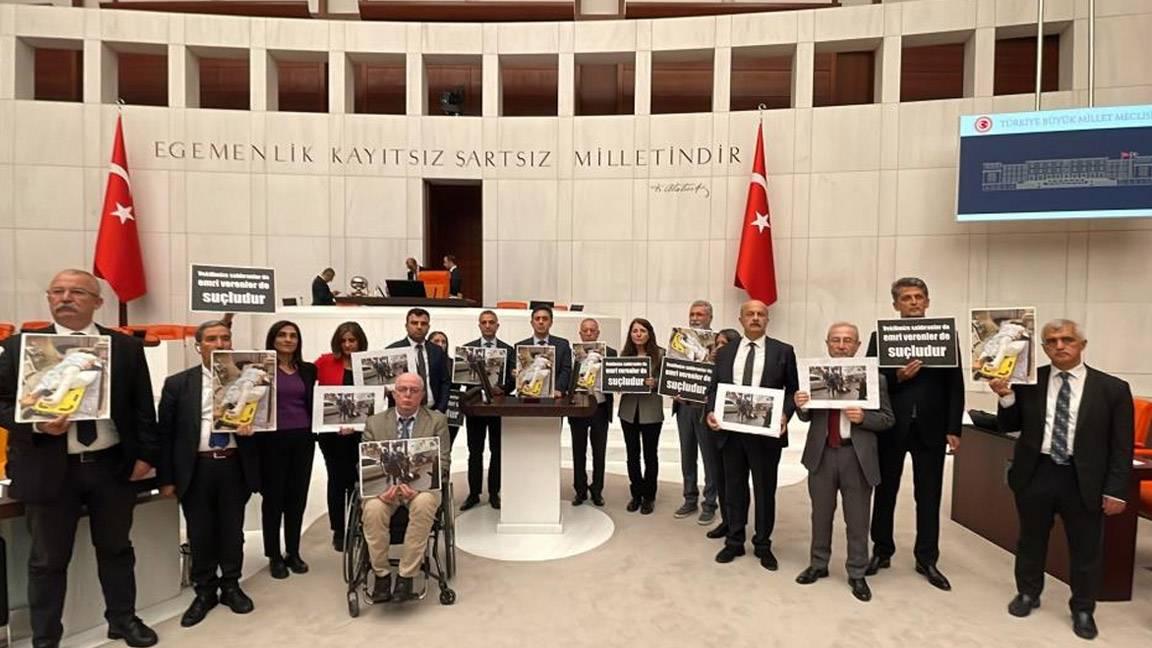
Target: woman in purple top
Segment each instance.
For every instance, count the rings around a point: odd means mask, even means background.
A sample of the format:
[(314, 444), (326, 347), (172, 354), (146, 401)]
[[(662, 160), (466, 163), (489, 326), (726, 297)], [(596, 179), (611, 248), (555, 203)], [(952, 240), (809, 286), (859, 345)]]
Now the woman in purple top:
[[(287, 578), (290, 571), (301, 575), (310, 569), (300, 556), (300, 539), (315, 450), (311, 422), (313, 391), (316, 381), (316, 366), (302, 360), (300, 332), (296, 324), (289, 321), (279, 321), (272, 325), (267, 334), (266, 348), (277, 353), (277, 430), (262, 433), (256, 438), (259, 442), (262, 498), (262, 526), (265, 555), (269, 558), (271, 577), (279, 579)], [(285, 550), (282, 555), (280, 541), (282, 520)]]

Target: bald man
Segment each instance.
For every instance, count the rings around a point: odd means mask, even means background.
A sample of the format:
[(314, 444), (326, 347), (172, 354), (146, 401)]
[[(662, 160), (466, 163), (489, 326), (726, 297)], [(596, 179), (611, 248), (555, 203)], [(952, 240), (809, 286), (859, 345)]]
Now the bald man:
[[(720, 563), (728, 563), (745, 554), (745, 533), (749, 504), (749, 474), (752, 478), (755, 503), (755, 534), (752, 539), (755, 554), (764, 568), (773, 571), (778, 570), (778, 562), (771, 550), (771, 539), (775, 518), (775, 492), (782, 449), (788, 445), (786, 425), (795, 410), (794, 396), (798, 389), (796, 357), (792, 345), (767, 337), (768, 307), (762, 301), (752, 300), (741, 305), (739, 320), (743, 329), (743, 338), (737, 343), (727, 344), (717, 352), (712, 383), (708, 392), (706, 423), (716, 436), (717, 444), (721, 449), (725, 474), (725, 545), (714, 559)], [(779, 425), (783, 433), (779, 438), (725, 430), (713, 413), (718, 387), (721, 383), (785, 389), (785, 399)]]
[(132, 482), (147, 477), (158, 460), (160, 451), (150, 378), (141, 341), (95, 324), (92, 317), (103, 303), (100, 282), (88, 271), (64, 269), (53, 278), (46, 293), (53, 322), (48, 328), (27, 333), (111, 337), (111, 420), (72, 422), (65, 416), (35, 424), (15, 423), (18, 368), (22, 334), (0, 342), (0, 426), (9, 430), (9, 462), (7, 468), (13, 497), (23, 501), (32, 545), (28, 568), (28, 597), (34, 646), (58, 646), (63, 634), (62, 619), (68, 570), (81, 508), (87, 509), (105, 604), (109, 639), (123, 639), (129, 646), (140, 647), (157, 644), (158, 636), (135, 615), (136, 586), (134, 574), (135, 556), (129, 536), (138, 487)]

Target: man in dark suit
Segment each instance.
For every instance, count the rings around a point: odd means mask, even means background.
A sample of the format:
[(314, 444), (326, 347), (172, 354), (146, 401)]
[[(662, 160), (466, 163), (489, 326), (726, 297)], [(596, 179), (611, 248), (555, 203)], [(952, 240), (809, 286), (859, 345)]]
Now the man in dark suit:
[(340, 292), (330, 290), (329, 283), (334, 279), (335, 271), (330, 267), (323, 270), (321, 274), (314, 278), (312, 285), (312, 305), (335, 305), (335, 295)]
[[(745, 554), (745, 533), (749, 504), (749, 473), (752, 479), (755, 503), (755, 534), (752, 540), (755, 554), (764, 568), (775, 572), (779, 564), (771, 550), (771, 537), (775, 520), (775, 496), (781, 451), (788, 444), (786, 426), (796, 408), (793, 398), (798, 389), (796, 359), (792, 345), (767, 337), (768, 307), (762, 302), (753, 300), (742, 304), (739, 319), (745, 335), (738, 343), (725, 345), (716, 355), (713, 379), (708, 394), (706, 422), (715, 433), (722, 453), (725, 472), (725, 517), (728, 527), (724, 546), (716, 556), (716, 562), (728, 563)], [(781, 437), (772, 437), (724, 430), (713, 413), (718, 386), (722, 383), (785, 389), (785, 399), (780, 423)]]
[(450, 275), (449, 295), (453, 297), (462, 297), (461, 289), (462, 279), (460, 269), (456, 262), (456, 257), (452, 254), (443, 256), (443, 264), (445, 269), (449, 271)]
[[(799, 584), (811, 584), (829, 575), (828, 566), (831, 554), (833, 524), (838, 491), (842, 499), (848, 540), (846, 568), (853, 595), (860, 601), (871, 601), (871, 591), (865, 579), (868, 557), (868, 529), (872, 490), (880, 480), (876, 435), (890, 429), (895, 421), (889, 401), (884, 376), (879, 376), (879, 409), (865, 410), (858, 407), (841, 410), (807, 409), (810, 397), (806, 391), (798, 391), (794, 397), (798, 418), (811, 424), (801, 460), (809, 472), (808, 487), (812, 505), (812, 536), (809, 565), (795, 578)], [(828, 354), (833, 358), (853, 358), (861, 345), (858, 328), (853, 324), (840, 321), (829, 328), (825, 341)]]
[[(486, 417), (468, 416), (465, 422), (469, 449), (468, 470), (469, 493), (461, 506), (461, 510), (468, 510), (479, 504), (483, 481), (483, 454), (486, 437), (490, 453), (490, 460), (487, 484), (490, 502), (494, 508), (500, 509), (501, 463), (501, 418), (496, 416)], [(511, 346), (496, 337), (499, 327), (498, 316), (492, 310), (484, 310), (479, 315), (478, 326), (482, 336), (464, 346), (505, 350), (506, 360), (500, 384), (492, 385), (493, 395), (512, 393), (514, 386), (512, 364), (515, 360), (515, 351)]]
[(426, 343), (430, 325), (430, 314), (424, 308), (411, 308), (406, 315), (406, 327), (407, 337), (390, 344), (386, 348), (399, 348), (412, 347), (415, 352), (415, 372), (430, 386), (425, 397), (430, 408), (442, 413), (446, 412), (449, 394), (451, 390), (451, 377), (448, 367), (448, 356), (438, 345)]
[(28, 595), (34, 648), (58, 647), (63, 633), (62, 618), (69, 565), (82, 506), (87, 509), (105, 603), (109, 639), (123, 639), (132, 647), (155, 645), (158, 635), (135, 615), (136, 585), (134, 572), (135, 556), (129, 536), (138, 487), (132, 482), (146, 478), (158, 461), (159, 450), (150, 377), (141, 342), (93, 323), (93, 314), (103, 303), (99, 281), (87, 271), (63, 270), (52, 279), (46, 295), (55, 325), (34, 333), (66, 335), (105, 335), (111, 337), (111, 420), (71, 422), (66, 414), (50, 421), (33, 424), (16, 423), (18, 368), (22, 334), (6, 339), (0, 347), (0, 425), (9, 431), (8, 475), (12, 478), (11, 495), (25, 503), (25, 516), (32, 544), (29, 562)]
[[(886, 379), (896, 421), (893, 430), (879, 438), (881, 480), (874, 492), (871, 532), (874, 552), (865, 573), (872, 575), (890, 566), (891, 557), (895, 553), (894, 516), (906, 454), (912, 454), (916, 511), (915, 569), (934, 586), (945, 591), (952, 589), (950, 583), (937, 567), (939, 555), (939, 520), (946, 446), (956, 451), (959, 447), (964, 400), (963, 374), (960, 366), (949, 368), (925, 368), (920, 359), (913, 359), (900, 369), (886, 368), (880, 370)], [(891, 287), (894, 307), (902, 318), (923, 318), (929, 305), (928, 287), (920, 278), (907, 277), (896, 280)], [(866, 356), (874, 357), (877, 353), (877, 339), (873, 333)]]
[(195, 334), (196, 347), (202, 358), (201, 364), (168, 377), (164, 384), (160, 403), (158, 429), (162, 446), (157, 475), (162, 495), (179, 497), (185, 516), (192, 560), (191, 577), (196, 595), (180, 622), (183, 627), (197, 625), (217, 603), (222, 603), (238, 614), (246, 614), (254, 609), (253, 601), (241, 590), (239, 583), (243, 563), (244, 510), (251, 493), (259, 489), (258, 452), (251, 442), (251, 425), (242, 426), (235, 434), (213, 433), (212, 352), (232, 349), (231, 330), (223, 321), (211, 320), (200, 325)]
[[(596, 391), (591, 394), (597, 402), (597, 408), (591, 417), (568, 417), (571, 434), (573, 459), (573, 484), (575, 495), (572, 501), (572, 506), (579, 506), (590, 497), (594, 505), (603, 506), (605, 502), (602, 495), (606, 461), (606, 452), (608, 429), (612, 418), (613, 394)], [(579, 332), (582, 342), (595, 342), (599, 340), (600, 330), (597, 319), (588, 318), (581, 322)], [(590, 488), (586, 469), (588, 442), (591, 441), (593, 461), (593, 475)], [(607, 357), (617, 357), (617, 350), (607, 346)]]
[(550, 329), (553, 323), (553, 312), (550, 306), (544, 305), (539, 305), (531, 312), (531, 323), (534, 332), (532, 336), (519, 342), (514, 346), (539, 346), (548, 345), (556, 348), (554, 389), (553, 398), (560, 398), (571, 386), (572, 363), (571, 346), (567, 339), (550, 335)]
[(1040, 339), (1052, 365), (1039, 368), (1035, 385), (1010, 385), (1004, 380), (991, 381), (990, 388), (999, 396), (998, 427), (1003, 432), (1020, 431), (1007, 481), (1015, 494), (1020, 527), (1015, 566), (1017, 594), (1008, 607), (1010, 614), (1023, 618), (1040, 605), (1049, 536), (1057, 513), (1062, 518), (1069, 548), (1071, 598), (1069, 602), (1075, 635), (1087, 640), (1098, 635), (1093, 615), (1101, 576), (1103, 515), (1115, 515), (1124, 511), (1129, 490), (1133, 453), (1134, 408), (1130, 387), (1125, 381), (1085, 365), (1081, 357), (1087, 342), (1077, 323), (1059, 318), (1043, 326)]

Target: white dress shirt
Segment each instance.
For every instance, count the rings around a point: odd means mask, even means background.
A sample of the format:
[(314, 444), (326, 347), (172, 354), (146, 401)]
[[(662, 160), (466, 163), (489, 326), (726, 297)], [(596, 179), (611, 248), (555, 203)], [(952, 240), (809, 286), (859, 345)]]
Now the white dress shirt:
[[(1068, 457), (1073, 456), (1077, 417), (1082, 396), (1087, 373), (1086, 366), (1082, 363), (1066, 371), (1070, 374), (1068, 382), (1071, 391), (1069, 401), (1069, 417), (1067, 435)], [(1041, 452), (1050, 456), (1057, 397), (1064, 381), (1060, 376), (1060, 370), (1052, 365), (1048, 382), (1045, 409), (1045, 420)], [(1013, 406), (1016, 402), (1015, 393), (1011, 393), (999, 399), (1000, 405), (1005, 408)]]
[[(421, 347), (416, 353), (423, 356), (423, 363), (427, 374), (430, 371), (430, 367), (427, 348), (429, 343), (426, 337), (424, 342), (418, 343), (408, 336), (407, 340), (410, 346), (414, 349), (420, 343)], [(420, 365), (418, 364), (410, 369), (412, 373), (417, 373), (417, 367)], [(425, 377), (425, 382), (428, 383), (428, 376)]]
[[(202, 412), (200, 438), (198, 450), (202, 453), (220, 449), (211, 447), (210, 442), (210, 436), (212, 432), (213, 408), (213, 394), (212, 385), (213, 375), (210, 369), (202, 366)], [(236, 444), (234, 435), (229, 433), (226, 448), (235, 448)]]
[(756, 339), (742, 338), (739, 343), (739, 348), (736, 354), (733, 365), (733, 383), (739, 385), (743, 384), (743, 377), (745, 373), (745, 366), (751, 345), (755, 343), (756, 351), (753, 362), (752, 381), (752, 386), (760, 386), (764, 365), (766, 335)]
[[(121, 441), (114, 423), (111, 419), (95, 420), (96, 434), (96, 439), (91, 445), (85, 446), (78, 441), (76, 422), (70, 425), (67, 432), (67, 454), (78, 454), (106, 449), (116, 445)], [(92, 321), (84, 329), (76, 331), (66, 328), (58, 323), (54, 323), (56, 334), (61, 335), (67, 335), (80, 334), (88, 336), (98, 336), (103, 335)], [(111, 377), (110, 367), (105, 376)], [(104, 387), (110, 388), (111, 384)]]

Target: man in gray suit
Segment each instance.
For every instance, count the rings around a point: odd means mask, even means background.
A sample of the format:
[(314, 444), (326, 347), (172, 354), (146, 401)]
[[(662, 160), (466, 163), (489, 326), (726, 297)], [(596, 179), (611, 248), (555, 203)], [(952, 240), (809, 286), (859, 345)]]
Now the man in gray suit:
[[(811, 584), (829, 575), (828, 566), (831, 554), (832, 534), (837, 491), (841, 493), (847, 530), (848, 555), (846, 566), (853, 595), (861, 601), (870, 601), (871, 592), (864, 576), (868, 563), (869, 522), (872, 490), (880, 481), (876, 434), (892, 427), (896, 421), (890, 405), (885, 378), (879, 377), (879, 410), (852, 408), (842, 410), (808, 409), (809, 393), (799, 390), (794, 397), (799, 419), (810, 423), (802, 462), (809, 472), (808, 485), (812, 506), (812, 534), (810, 564), (795, 580), (801, 584)], [(853, 323), (839, 322), (830, 327), (826, 336), (827, 353), (834, 358), (854, 357), (860, 346), (859, 330)]]

